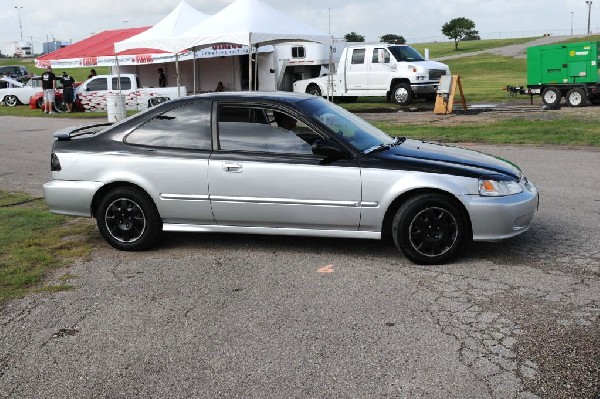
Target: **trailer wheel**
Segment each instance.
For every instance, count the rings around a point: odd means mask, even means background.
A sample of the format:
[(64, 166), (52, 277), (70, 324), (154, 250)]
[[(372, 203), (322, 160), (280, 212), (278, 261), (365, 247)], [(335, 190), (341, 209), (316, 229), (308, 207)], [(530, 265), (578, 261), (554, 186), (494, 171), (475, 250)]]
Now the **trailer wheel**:
[(569, 91), (566, 96), (567, 102), (571, 107), (580, 107), (586, 105), (588, 101), (587, 95), (585, 91), (581, 88), (574, 88)]
[(551, 106), (559, 105), (562, 97), (559, 89), (555, 87), (548, 87), (543, 90), (542, 95), (543, 104)]

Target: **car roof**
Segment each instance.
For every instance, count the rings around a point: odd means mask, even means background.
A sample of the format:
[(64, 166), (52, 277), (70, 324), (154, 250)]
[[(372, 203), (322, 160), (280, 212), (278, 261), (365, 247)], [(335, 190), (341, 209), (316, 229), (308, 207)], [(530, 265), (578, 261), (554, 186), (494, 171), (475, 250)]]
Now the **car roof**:
[(244, 91), (238, 92), (221, 92), (207, 93), (180, 98), (181, 101), (192, 99), (196, 99), (201, 98), (205, 99), (228, 100), (243, 100), (266, 101), (278, 101), (282, 102), (295, 103), (316, 97), (312, 95), (304, 93), (300, 93), (279, 91), (268, 92), (256, 91), (252, 92)]

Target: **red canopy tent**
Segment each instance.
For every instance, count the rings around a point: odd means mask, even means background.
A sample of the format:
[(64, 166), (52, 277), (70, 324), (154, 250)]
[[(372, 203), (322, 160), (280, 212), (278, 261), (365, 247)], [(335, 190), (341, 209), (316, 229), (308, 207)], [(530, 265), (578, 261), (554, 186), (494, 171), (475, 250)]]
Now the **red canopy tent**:
[[(115, 64), (115, 60), (114, 43), (119, 42), (145, 31), (151, 27), (140, 27), (138, 28), (133, 28), (104, 31), (88, 38), (39, 57), (35, 61), (36, 67), (43, 68), (49, 65), (53, 67), (70, 68), (104, 65), (110, 66)], [(119, 56), (126, 56), (130, 59), (134, 56), (139, 57), (138, 63), (148, 63), (145, 59), (151, 54), (165, 54), (166, 52), (155, 49), (131, 49), (119, 53)]]

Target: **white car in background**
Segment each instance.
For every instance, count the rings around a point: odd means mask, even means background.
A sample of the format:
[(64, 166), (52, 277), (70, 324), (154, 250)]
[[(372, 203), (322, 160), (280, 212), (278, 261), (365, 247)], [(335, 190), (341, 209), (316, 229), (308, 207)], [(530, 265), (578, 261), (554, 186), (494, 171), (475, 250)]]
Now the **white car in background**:
[(0, 80), (4, 81), (13, 86), (8, 88), (0, 89), (0, 101), (9, 106), (15, 106), (21, 104), (29, 104), (30, 97), (34, 94), (42, 91), (41, 80), (37, 79), (31, 79), (25, 84), (22, 83), (14, 79), (7, 77), (2, 77)]

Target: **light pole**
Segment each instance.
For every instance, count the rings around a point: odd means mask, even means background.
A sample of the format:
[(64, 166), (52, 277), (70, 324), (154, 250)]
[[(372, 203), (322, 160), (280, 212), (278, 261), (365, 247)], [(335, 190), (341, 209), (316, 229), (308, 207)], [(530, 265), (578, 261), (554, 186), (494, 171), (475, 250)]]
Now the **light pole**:
[(592, 34), (590, 26), (591, 12), (592, 0), (586, 0), (585, 2), (588, 6), (588, 34)]
[(14, 6), (15, 10), (16, 8), (18, 12), (19, 22), (20, 31), (20, 35), (21, 43), (23, 40), (23, 33), (22, 28), (21, 15), (21, 11), (23, 7), (21, 6)]
[(571, 12), (571, 36), (573, 36), (573, 18), (574, 12)]

